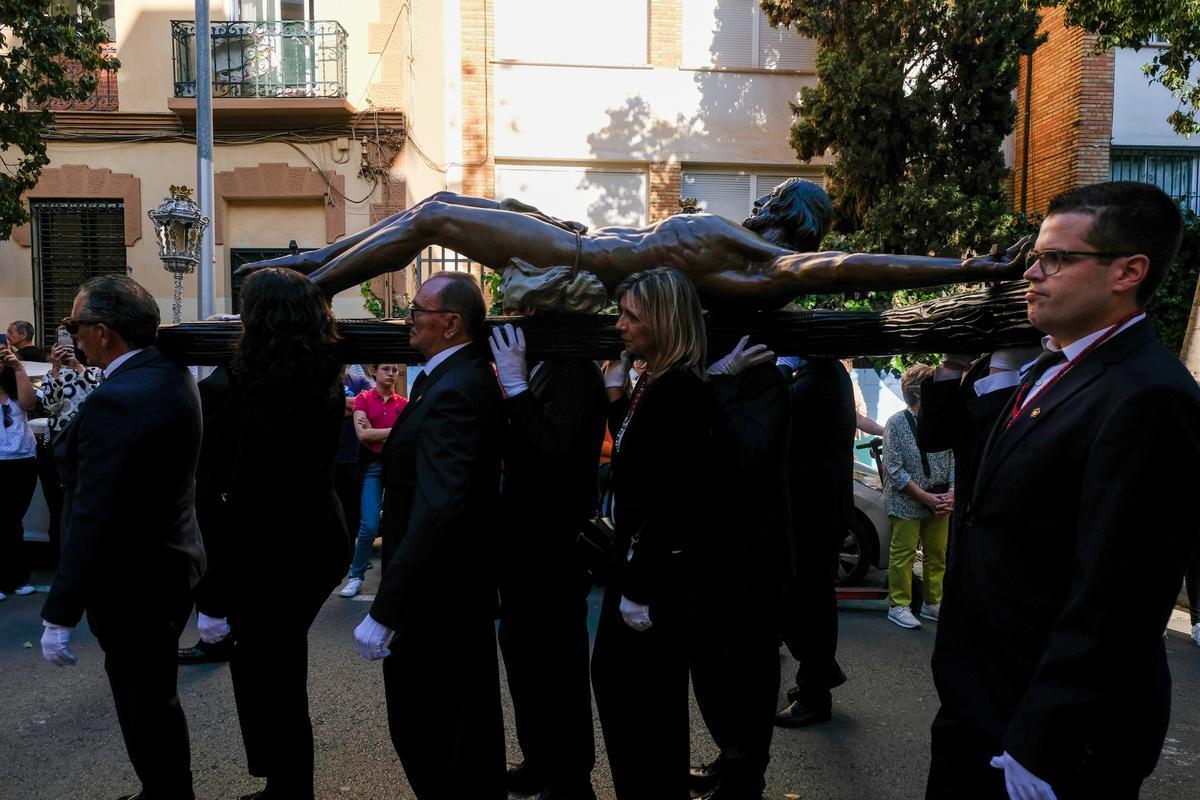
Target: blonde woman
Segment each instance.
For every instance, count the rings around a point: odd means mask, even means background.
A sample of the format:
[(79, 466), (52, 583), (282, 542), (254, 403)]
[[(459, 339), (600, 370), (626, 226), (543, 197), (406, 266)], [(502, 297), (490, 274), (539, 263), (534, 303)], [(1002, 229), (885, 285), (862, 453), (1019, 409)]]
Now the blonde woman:
[[(676, 270), (661, 268), (631, 274), (617, 288), (620, 315), (616, 324), (626, 350), (606, 371), (605, 380), (610, 402), (609, 425), (614, 439), (611, 471), (617, 536), (626, 555), (606, 589), (593, 656), (593, 684), (617, 799), (687, 800), (689, 763), (688, 670), (683, 630), (683, 602), (689, 546), (704, 526), (703, 506), (695, 500), (703, 483), (710, 414), (705, 371), (705, 332), (699, 300), (690, 281)], [(632, 392), (626, 392), (626, 379), (632, 358), (642, 358), (647, 364)]]
[(917, 445), (917, 417), (920, 411), (920, 385), (934, 374), (933, 367), (918, 363), (909, 367), (902, 376), (901, 387), (907, 409), (892, 416), (886, 423), (883, 435), (883, 461), (886, 472), (885, 500), (891, 525), (891, 539), (889, 563), (889, 620), (900, 627), (913, 629), (921, 627), (921, 622), (911, 613), (912, 569), (919, 541), (923, 551), (923, 600), (920, 617), (936, 621), (940, 610), (949, 528), (949, 516), (954, 506), (954, 464), (952, 451), (922, 452)]

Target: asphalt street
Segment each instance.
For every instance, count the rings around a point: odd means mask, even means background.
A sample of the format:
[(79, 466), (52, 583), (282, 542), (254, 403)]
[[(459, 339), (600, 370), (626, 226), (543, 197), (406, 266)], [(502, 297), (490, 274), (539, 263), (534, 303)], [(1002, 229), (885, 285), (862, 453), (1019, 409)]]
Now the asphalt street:
[[(766, 794), (767, 798), (906, 800), (922, 797), (928, 758), (928, 728), (937, 705), (928, 665), (934, 637), (934, 623), (914, 632), (890, 625), (881, 609), (859, 608), (842, 610), (839, 658), (851, 680), (835, 692), (835, 719), (826, 725), (804, 730), (776, 730)], [(58, 669), (40, 659), (41, 594), (0, 602), (0, 683), (5, 701), (0, 705), (0, 800), (90, 800), (114, 798), (138, 787), (126, 759), (97, 644), (84, 625), (74, 637), (79, 666)], [(352, 601), (331, 595), (310, 635), (310, 695), (317, 750), (317, 794), (318, 798), (412, 798), (387, 735), (380, 664), (361, 661), (352, 651), (351, 632), (366, 612), (380, 572), (368, 571), (365, 594)], [(197, 796), (203, 800), (229, 800), (262, 786), (246, 774), (227, 664), (181, 667), (180, 692), (190, 725)], [(1200, 649), (1189, 639), (1173, 632), (1165, 644), (1174, 679), (1173, 715), (1164, 754), (1141, 796), (1155, 800), (1196, 797), (1200, 781)], [(715, 757), (715, 748), (693, 706), (693, 762)], [(598, 724), (597, 765), (593, 778), (599, 799), (614, 798)], [(789, 658), (781, 658), (785, 687), (794, 667)], [(592, 627), (598, 612), (599, 592), (593, 593)], [(510, 760), (519, 757), (511, 734), (508, 741)], [(185, 646), (195, 642), (194, 628), (183, 637)], [(511, 721), (511, 707), (505, 689), (505, 715)], [(34, 580), (45, 584), (50, 576), (41, 572)]]

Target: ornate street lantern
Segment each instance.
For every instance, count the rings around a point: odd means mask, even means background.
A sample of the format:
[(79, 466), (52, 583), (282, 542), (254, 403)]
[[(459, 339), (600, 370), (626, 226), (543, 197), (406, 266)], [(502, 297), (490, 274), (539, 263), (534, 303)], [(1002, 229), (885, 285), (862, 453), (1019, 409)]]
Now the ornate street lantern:
[(198, 206), (190, 197), (192, 191), (188, 187), (171, 185), (171, 196), (165, 197), (157, 208), (148, 212), (156, 232), (160, 257), (166, 270), (174, 275), (173, 322), (181, 322), (182, 306), (183, 276), (194, 272), (198, 264), (203, 233), (211, 221), (203, 215)]

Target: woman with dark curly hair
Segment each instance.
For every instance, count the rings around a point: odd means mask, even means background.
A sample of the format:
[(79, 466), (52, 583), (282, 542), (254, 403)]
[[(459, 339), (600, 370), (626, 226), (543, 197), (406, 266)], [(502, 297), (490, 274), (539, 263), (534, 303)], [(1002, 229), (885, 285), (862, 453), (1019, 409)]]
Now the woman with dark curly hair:
[(267, 779), (265, 788), (244, 798), (307, 800), (313, 798), (314, 749), (307, 693), (307, 633), (321, 607), (348, 567), (351, 543), (333, 486), (334, 464), (341, 437), (344, 403), (341, 381), (340, 337), (328, 301), (312, 283), (295, 271), (275, 267), (251, 275), (242, 286), (242, 333), (231, 366), (230, 397), (220, 423), (224, 454), (230, 467), (227, 490), (235, 588), (228, 623), (235, 641), (230, 667), (249, 773)]

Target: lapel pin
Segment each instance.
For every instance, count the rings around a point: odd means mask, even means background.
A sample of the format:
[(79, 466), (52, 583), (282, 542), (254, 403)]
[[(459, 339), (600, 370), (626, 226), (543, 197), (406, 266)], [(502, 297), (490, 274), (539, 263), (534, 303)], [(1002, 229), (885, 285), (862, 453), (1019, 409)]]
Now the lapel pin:
[(1040, 407), (1032, 409), (1031, 414), (1030, 413), (1031, 418), (1036, 418), (1040, 413)]

